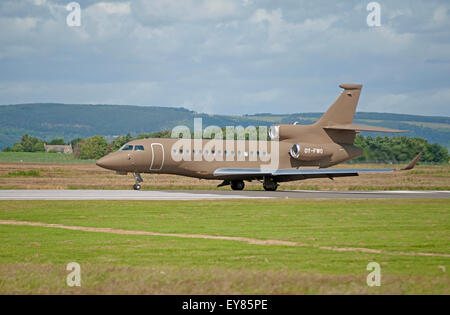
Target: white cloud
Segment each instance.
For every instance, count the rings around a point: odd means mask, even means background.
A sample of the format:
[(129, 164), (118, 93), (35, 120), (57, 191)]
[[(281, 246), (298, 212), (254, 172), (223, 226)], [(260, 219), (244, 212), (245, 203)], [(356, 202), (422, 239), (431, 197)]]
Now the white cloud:
[(32, 17), (16, 17), (8, 18), (2, 17), (4, 18), (0, 18), (0, 23), (2, 31), (3, 38), (9, 37), (8, 30), (17, 34), (23, 34), (32, 31), (36, 26), (39, 20), (38, 18)]
[(239, 1), (233, 0), (185, 0), (181, 1), (175, 0), (154, 0), (150, 1), (142, 0), (137, 0), (132, 2), (132, 6), (136, 15), (140, 18), (141, 22), (145, 24), (156, 25), (162, 23), (181, 23), (202, 22), (224, 20), (231, 19), (237, 17), (240, 13), (241, 6), (239, 5)]
[(448, 10), (447, 6), (440, 6), (434, 10), (432, 14), (431, 19), (429, 19), (429, 22), (425, 24), (423, 28), (426, 30), (436, 30), (444, 27), (448, 28), (450, 25), (450, 20), (448, 16)]
[(448, 21), (448, 17), (447, 13), (448, 9), (446, 7), (442, 6), (441, 6), (434, 11), (433, 17), (433, 21), (439, 24), (443, 23)]
[(256, 92), (252, 93), (248, 93), (244, 95), (243, 99), (245, 103), (249, 106), (258, 106), (262, 103), (272, 103), (270, 104), (276, 103), (279, 98), (282, 97), (283, 92), (281, 89), (275, 88), (271, 88), (273, 89), (269, 89)]
[(46, 3), (46, 0), (34, 0), (34, 3), (37, 5), (42, 5)]
[[(134, 81), (123, 83), (124, 82), (80, 83), (74, 84), (71, 82), (51, 82), (31, 81), (27, 80), (22, 82), (14, 82), (3, 84), (0, 88), (0, 99), (7, 100), (12, 91), (15, 95), (16, 94), (21, 103), (56, 102), (67, 103), (67, 98), (71, 98), (71, 103), (103, 104), (126, 105), (132, 104), (151, 105), (156, 105), (155, 96), (159, 91), (159, 86), (157, 82), (148, 81), (132, 82)], [(4, 102), (4, 104), (13, 103), (9, 101)], [(128, 90), (125, 95), (124, 89)]]
[[(79, 0), (82, 12), (82, 26), (77, 28), (67, 27), (65, 3), (55, 0), (1, 0), (0, 8), (0, 86), (4, 87), (0, 94), (0, 104), (28, 101), (90, 102), (174, 106), (186, 106), (199, 111), (228, 113), (320, 111), (326, 109), (339, 93), (338, 84), (345, 81), (363, 83), (365, 87), (360, 108), (369, 111), (407, 110), (412, 105), (412, 113), (448, 112), (449, 63), (450, 49), (448, 5), (445, 1), (408, 2), (404, 0), (382, 3), (382, 28), (369, 28), (366, 23), (367, 12), (364, 5), (357, 1), (335, 3), (324, 0), (311, 1), (301, 0), (277, 2), (265, 0), (256, 1), (234, 0), (125, 0), (109, 1)], [(419, 100), (432, 99), (434, 105), (422, 106)]]
[[(421, 113), (427, 115), (445, 115), (450, 116), (450, 88), (440, 88), (438, 89), (430, 89), (419, 91), (404, 93), (393, 94), (389, 93), (385, 93), (372, 96), (365, 105), (361, 106), (360, 111), (372, 111), (373, 108), (380, 112), (399, 113), (409, 114), (414, 113)], [(422, 111), (426, 108), (426, 112)]]
[(270, 12), (269, 12), (264, 9), (257, 9), (251, 17), (250, 20), (252, 23), (260, 23), (266, 21), (273, 25), (276, 24), (281, 24), (283, 23), (282, 14), (282, 10), (279, 8)]
[(104, 11), (108, 14), (127, 15), (129, 15), (131, 11), (130, 6), (130, 2), (120, 2), (116, 3), (106, 2), (99, 2), (101, 3), (94, 4), (93, 7), (97, 7)]

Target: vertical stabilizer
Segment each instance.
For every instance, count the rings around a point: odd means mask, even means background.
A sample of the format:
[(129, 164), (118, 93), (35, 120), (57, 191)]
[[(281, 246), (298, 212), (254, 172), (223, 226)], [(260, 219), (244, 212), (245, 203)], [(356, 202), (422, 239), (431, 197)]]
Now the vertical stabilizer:
[(341, 84), (339, 87), (343, 88), (344, 90), (335, 102), (319, 120), (316, 124), (324, 127), (328, 125), (344, 125), (352, 123), (358, 102), (362, 87), (362, 85), (354, 84)]

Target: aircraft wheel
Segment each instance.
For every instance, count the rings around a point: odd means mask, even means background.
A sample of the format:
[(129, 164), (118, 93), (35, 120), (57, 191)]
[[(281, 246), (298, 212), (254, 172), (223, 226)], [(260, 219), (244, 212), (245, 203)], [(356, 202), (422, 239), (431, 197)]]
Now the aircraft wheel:
[(276, 191), (278, 186), (279, 185), (275, 184), (273, 185), (263, 185), (264, 190), (267, 191)]
[(232, 190), (243, 190), (245, 186), (245, 185), (244, 181), (231, 181), (231, 186)]
[(134, 184), (133, 187), (134, 190), (140, 190), (141, 189), (141, 185), (137, 184)]
[(278, 184), (273, 178), (269, 177), (265, 177), (263, 183), (263, 187), (265, 191), (276, 191), (278, 186)]

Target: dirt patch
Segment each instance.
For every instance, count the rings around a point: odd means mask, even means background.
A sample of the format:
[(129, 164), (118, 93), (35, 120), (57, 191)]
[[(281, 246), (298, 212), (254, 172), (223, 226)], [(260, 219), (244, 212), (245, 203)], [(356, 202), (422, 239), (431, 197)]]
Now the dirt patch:
[(115, 234), (126, 235), (136, 235), (157, 236), (183, 238), (208, 239), (215, 240), (224, 240), (242, 242), (254, 245), (279, 246), (311, 247), (323, 250), (346, 252), (348, 251), (357, 252), (379, 254), (410, 256), (417, 256), (440, 257), (450, 258), (450, 254), (427, 253), (415, 252), (393, 252), (368, 248), (336, 247), (322, 246), (296, 242), (279, 240), (262, 240), (243, 237), (221, 236), (193, 234), (162, 233), (147, 231), (126, 230), (109, 228), (100, 228), (76, 226), (70, 226), (37, 222), (32, 222), (9, 220), (0, 220), (0, 225), (29, 226), (33, 226), (64, 229), (71, 230), (89, 232), (95, 232)]
[(242, 237), (216, 236), (211, 235), (189, 234), (163, 233), (144, 231), (138, 231), (107, 228), (82, 227), (80, 226), (69, 226), (57, 224), (52, 224), (36, 222), (29, 222), (9, 220), (0, 220), (0, 224), (5, 225), (28, 226), (34, 226), (56, 228), (71, 230), (90, 232), (96, 232), (125, 235), (137, 235), (160, 236), (167, 237), (190, 238), (208, 239), (217, 240), (226, 240), (244, 242), (254, 245), (268, 245), (291, 246), (309, 246), (311, 245), (288, 241), (276, 240), (261, 240)]

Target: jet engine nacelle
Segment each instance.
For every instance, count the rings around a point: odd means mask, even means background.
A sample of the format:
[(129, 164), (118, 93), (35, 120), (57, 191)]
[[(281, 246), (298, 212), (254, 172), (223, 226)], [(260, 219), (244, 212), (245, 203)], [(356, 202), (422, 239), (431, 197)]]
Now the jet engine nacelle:
[(310, 161), (319, 160), (332, 155), (332, 150), (322, 145), (307, 143), (295, 143), (290, 147), (289, 155), (293, 158), (297, 160), (304, 161)]
[(283, 124), (281, 125), (271, 126), (268, 133), (269, 137), (273, 140), (277, 140), (281, 141), (286, 140), (291, 140), (298, 139), (307, 126), (297, 125), (289, 125)]
[(269, 137), (273, 140), (278, 140), (280, 141), (288, 139), (294, 136), (298, 135), (298, 127), (300, 126), (294, 125), (277, 125), (275, 126), (271, 126), (268, 133)]

